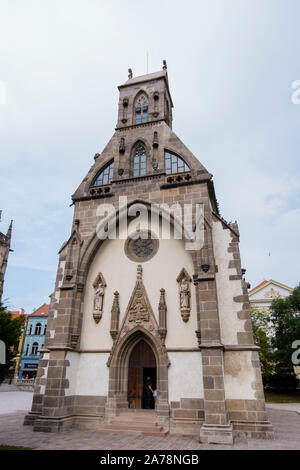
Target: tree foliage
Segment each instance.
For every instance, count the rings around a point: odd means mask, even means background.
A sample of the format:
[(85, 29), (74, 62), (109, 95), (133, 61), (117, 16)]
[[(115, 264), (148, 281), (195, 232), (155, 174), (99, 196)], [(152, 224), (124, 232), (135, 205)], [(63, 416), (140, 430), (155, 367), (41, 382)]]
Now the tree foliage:
[(295, 340), (300, 340), (300, 285), (294, 289), (291, 295), (283, 299), (277, 299), (273, 300), (270, 311), (270, 318), (272, 326), (272, 336), (271, 340), (273, 351), (273, 358), (275, 365), (275, 369), (273, 379), (273, 386), (281, 389), (296, 388), (300, 382), (296, 377), (294, 369), (294, 365), (291, 358), (294, 351), (292, 345)]
[(251, 313), (252, 325), (253, 329), (254, 343), (260, 348), (259, 355), (261, 365), (262, 375), (264, 385), (268, 384), (272, 375), (274, 372), (274, 365), (273, 360), (271, 339), (268, 332), (269, 328), (270, 318), (268, 314), (264, 311), (258, 308), (252, 308)]
[(19, 342), (20, 337), (25, 323), (25, 316), (23, 315), (13, 319), (11, 314), (5, 306), (0, 302), (0, 340), (4, 341), (6, 348), (6, 364), (0, 364), (0, 383), (2, 383), (5, 378), (9, 376), (10, 372), (10, 368), (13, 364), (12, 361), (16, 354), (16, 348)]

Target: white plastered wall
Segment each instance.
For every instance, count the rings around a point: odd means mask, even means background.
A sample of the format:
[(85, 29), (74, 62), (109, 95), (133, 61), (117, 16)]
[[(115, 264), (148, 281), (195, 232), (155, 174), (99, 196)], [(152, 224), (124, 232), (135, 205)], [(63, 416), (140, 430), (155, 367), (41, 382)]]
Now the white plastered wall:
[(197, 352), (169, 352), (169, 356), (171, 364), (169, 368), (168, 376), (169, 398), (169, 402), (174, 401), (180, 401), (181, 398), (203, 398), (202, 358), (201, 357), (201, 351)]
[(109, 374), (109, 370), (106, 364), (109, 356), (109, 353), (82, 353), (68, 352), (66, 358), (70, 362), (70, 366), (66, 370), (66, 377), (69, 381), (69, 388), (65, 390), (66, 395), (82, 395), (107, 396), (108, 392)]
[(228, 268), (229, 262), (234, 259), (233, 254), (227, 251), (231, 238), (229, 229), (223, 229), (222, 223), (218, 221), (213, 223), (213, 237), (215, 261), (219, 271), (216, 274), (217, 295), (218, 301), (219, 315), (221, 334), (221, 340), (223, 344), (232, 345), (238, 344), (237, 339), (237, 332), (241, 332), (244, 331), (244, 324), (245, 320), (240, 320), (237, 315), (238, 311), (241, 310), (241, 303), (234, 302), (233, 298), (243, 294), (240, 280), (229, 280), (229, 275), (236, 275), (236, 268)]
[[(129, 301), (135, 285), (138, 263), (131, 261), (126, 255), (124, 249), (125, 239), (117, 239), (115, 240), (106, 240), (98, 250), (91, 264), (86, 283), (83, 310), (83, 319), (81, 337), (81, 349), (110, 349), (112, 345), (112, 339), (109, 333), (110, 329), (111, 311), (113, 300), (113, 294), (117, 289), (119, 293), (120, 309), (120, 327)], [(183, 266), (192, 278), (194, 271), (190, 252), (186, 250), (183, 240), (169, 239), (171, 240), (159, 240), (159, 249), (155, 256), (149, 261), (142, 263), (143, 271), (143, 280), (154, 315), (158, 318), (158, 307), (160, 295), (160, 289), (164, 288), (166, 292), (167, 316), (167, 325), (168, 331), (166, 339), (166, 348), (173, 348), (182, 347), (189, 348), (198, 347), (195, 332), (197, 325), (196, 303), (194, 286), (191, 282), (191, 315), (189, 320), (186, 324), (182, 320), (179, 308), (179, 299), (177, 277)], [(93, 283), (100, 271), (103, 275), (107, 285), (105, 292), (103, 316), (98, 325), (95, 322), (92, 315), (94, 290)], [(158, 233), (158, 227), (151, 228), (154, 233)]]
[(224, 378), (225, 394), (226, 399), (255, 399), (255, 390), (252, 388), (252, 384), (255, 380), (255, 374), (251, 359), (252, 359), (252, 351), (226, 351), (224, 359), (225, 379)]

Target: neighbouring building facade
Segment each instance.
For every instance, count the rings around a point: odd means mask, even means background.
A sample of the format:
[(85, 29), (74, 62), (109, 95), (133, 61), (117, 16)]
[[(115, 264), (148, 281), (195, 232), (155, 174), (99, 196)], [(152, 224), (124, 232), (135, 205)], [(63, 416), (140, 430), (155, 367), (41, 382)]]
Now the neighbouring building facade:
[[(6, 270), (7, 266), (9, 252), (11, 251), (11, 247), (12, 225), (12, 220), (11, 222), (8, 229), (6, 234), (0, 232), (0, 303), (1, 301), (3, 292), (4, 280)], [(1, 222), (1, 217), (2, 211), (0, 211), (0, 220)]]
[(35, 378), (37, 373), (40, 354), (40, 350), (44, 347), (47, 324), (49, 309), (49, 304), (44, 304), (31, 314), (27, 316), (27, 320), (24, 340), (18, 373), (18, 378), (26, 378), (30, 379)]
[[(171, 433), (198, 434), (202, 442), (231, 443), (234, 436), (240, 434), (262, 438), (273, 438), (272, 426), (267, 419), (258, 353), (253, 341), (247, 285), (242, 276), (239, 248), (239, 232), (237, 223), (228, 223), (220, 216), (211, 175), (172, 130), (172, 104), (165, 62), (162, 71), (134, 78), (130, 68), (128, 80), (119, 87), (118, 121), (114, 134), (102, 152), (95, 155), (94, 163), (73, 195), (74, 217), (70, 236), (60, 249), (56, 284), (51, 300), (45, 347), (41, 353), (31, 413), (25, 417), (25, 424), (32, 424), (36, 431), (58, 431), (75, 425), (100, 428), (114, 422), (120, 414), (132, 409), (136, 412), (145, 407), (145, 381), (148, 376), (158, 395), (154, 412), (158, 423)], [(186, 248), (194, 240), (191, 232), (185, 230), (183, 240), (176, 236), (182, 227), (182, 218), (159, 207), (162, 203), (184, 208), (184, 204), (197, 205), (203, 209), (203, 243), (200, 247)], [(143, 236), (130, 222), (146, 207), (154, 211), (150, 227), (143, 229)], [(101, 232), (113, 229), (111, 208), (116, 208), (117, 234), (115, 238), (101, 239)], [(169, 239), (164, 232), (169, 215), (173, 227)], [(197, 214), (188, 210), (187, 220), (198, 223)]]
[(264, 280), (264, 281), (249, 291), (248, 294), (251, 307), (258, 308), (268, 313), (273, 300), (287, 297), (292, 294), (293, 288), (273, 280)]
[(17, 311), (10, 311), (12, 319), (14, 319), (21, 316), (24, 316), (25, 321), (24, 322), (24, 326), (21, 333), (18, 343), (18, 344), (15, 345), (15, 356), (13, 360), (14, 364), (14, 374), (13, 372), (14, 377), (17, 377), (20, 364), (23, 346), (25, 336), (27, 319), (27, 314), (26, 316), (24, 310), (25, 309), (21, 308)]

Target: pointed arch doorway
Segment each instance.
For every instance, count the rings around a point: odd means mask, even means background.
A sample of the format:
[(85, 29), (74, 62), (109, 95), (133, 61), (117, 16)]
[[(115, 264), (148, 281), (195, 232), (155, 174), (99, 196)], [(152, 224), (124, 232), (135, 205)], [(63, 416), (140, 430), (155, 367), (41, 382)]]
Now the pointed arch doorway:
[[(147, 404), (146, 399), (146, 389), (145, 384), (148, 376), (150, 378), (153, 391), (156, 389), (157, 375), (157, 367), (155, 355), (150, 345), (145, 340), (140, 340), (134, 347), (130, 354), (128, 366), (128, 404), (129, 408), (138, 409), (145, 409)], [(150, 404), (150, 408), (154, 409), (155, 405), (152, 397)]]

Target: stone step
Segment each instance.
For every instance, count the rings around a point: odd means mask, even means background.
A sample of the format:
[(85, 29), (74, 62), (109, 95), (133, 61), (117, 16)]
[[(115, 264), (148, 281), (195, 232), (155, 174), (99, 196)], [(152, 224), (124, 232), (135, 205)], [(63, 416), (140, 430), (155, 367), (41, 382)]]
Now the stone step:
[(129, 429), (133, 429), (135, 431), (149, 431), (153, 432), (162, 431), (164, 427), (160, 426), (148, 426), (147, 424), (129, 423), (119, 424), (121, 423), (111, 423), (105, 425), (106, 428), (110, 428), (119, 429), (123, 431), (125, 431)]
[(163, 426), (157, 423), (156, 411), (150, 410), (145, 412), (145, 410), (131, 410), (129, 411), (120, 412), (120, 414), (114, 418), (112, 422), (108, 424), (104, 424), (101, 427), (101, 431), (125, 434), (127, 433), (134, 434), (142, 434), (156, 436), (154, 435), (164, 436), (169, 433), (163, 427)]
[(156, 422), (156, 416), (150, 417), (130, 416), (120, 415), (114, 418), (114, 422), (134, 422), (151, 423), (151, 424)]
[(141, 434), (153, 436), (164, 436), (168, 434), (168, 431), (164, 430), (165, 429), (161, 427), (137, 426), (122, 426), (111, 424), (110, 425), (106, 425), (101, 429), (99, 431), (112, 433), (125, 434), (134, 434), (138, 435)]

